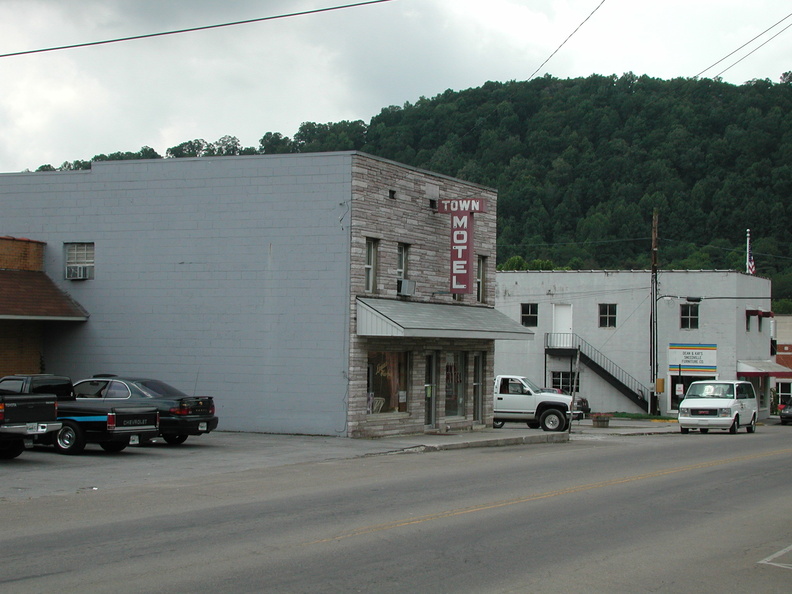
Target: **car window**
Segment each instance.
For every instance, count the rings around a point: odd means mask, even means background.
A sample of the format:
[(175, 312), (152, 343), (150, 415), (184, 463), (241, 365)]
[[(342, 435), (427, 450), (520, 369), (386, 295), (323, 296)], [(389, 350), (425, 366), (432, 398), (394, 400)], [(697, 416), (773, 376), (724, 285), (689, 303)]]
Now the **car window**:
[(0, 388), (7, 391), (15, 393), (21, 393), (23, 386), (23, 380), (19, 379), (7, 379), (0, 382)]
[(74, 386), (75, 395), (80, 398), (101, 398), (103, 389), (105, 388), (108, 382), (106, 381), (91, 380), (89, 381), (80, 382)]
[(121, 382), (117, 381), (111, 381), (105, 392), (104, 397), (107, 399), (124, 399), (129, 398), (130, 394), (129, 390), (126, 385)]
[(145, 391), (156, 397), (179, 398), (189, 397), (186, 394), (164, 382), (157, 380), (142, 380), (136, 382), (136, 385)]
[(725, 384), (707, 383), (705, 384), (692, 384), (689, 389), (685, 397), (700, 398), (719, 398), (734, 399), (734, 386), (731, 384)]

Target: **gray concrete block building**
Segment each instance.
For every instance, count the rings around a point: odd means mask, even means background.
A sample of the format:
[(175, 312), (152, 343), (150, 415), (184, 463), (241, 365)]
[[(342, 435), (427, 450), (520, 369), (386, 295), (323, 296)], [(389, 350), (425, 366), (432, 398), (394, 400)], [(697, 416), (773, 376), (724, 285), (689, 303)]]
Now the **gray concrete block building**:
[(215, 396), (222, 430), (365, 436), (483, 427), (492, 420), (491, 389), (495, 339), (525, 341), (534, 333), (494, 310), (496, 193), (490, 189), (355, 152), (99, 162), (86, 171), (0, 174), (0, 235), (29, 238), (45, 243), (44, 272), (89, 314), (86, 322), (46, 327), (41, 340), (41, 369), (20, 369), (70, 375), (76, 380), (100, 373), (155, 377), (190, 393)]

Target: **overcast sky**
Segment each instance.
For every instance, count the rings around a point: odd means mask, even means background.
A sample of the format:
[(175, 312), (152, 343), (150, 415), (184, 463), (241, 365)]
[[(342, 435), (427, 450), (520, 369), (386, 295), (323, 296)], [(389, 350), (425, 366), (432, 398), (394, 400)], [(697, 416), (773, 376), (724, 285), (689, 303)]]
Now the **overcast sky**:
[[(212, 142), (225, 135), (237, 136), (244, 146), (255, 146), (267, 131), (292, 137), (302, 122), (368, 121), (383, 108), (437, 95), (447, 89), (462, 90), (493, 81), (526, 80), (599, 5), (599, 9), (535, 75), (561, 78), (632, 73), (665, 79), (694, 76), (792, 13), (791, 2), (774, 0), (404, 0), (390, 0), (378, 4), (210, 30), (84, 48), (0, 58), (0, 172), (20, 171), (118, 151), (136, 151), (148, 145), (164, 156), (167, 148), (198, 137)], [(0, 54), (90, 42), (280, 15), (354, 3), (348, 0), (0, 0)], [(792, 27), (720, 76), (736, 85), (755, 78), (778, 82), (781, 73), (792, 70)], [(744, 49), (702, 74), (712, 78), (788, 25), (792, 17)]]

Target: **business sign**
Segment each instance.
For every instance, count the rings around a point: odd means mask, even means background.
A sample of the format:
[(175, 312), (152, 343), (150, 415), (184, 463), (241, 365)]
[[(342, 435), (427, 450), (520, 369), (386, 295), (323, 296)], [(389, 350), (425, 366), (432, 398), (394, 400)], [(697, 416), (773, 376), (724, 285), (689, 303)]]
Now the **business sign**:
[(704, 344), (670, 343), (668, 351), (668, 370), (669, 374), (716, 374), (717, 370), (717, 344)]
[(464, 199), (444, 199), (438, 201), (438, 213), (451, 214), (450, 271), (450, 291), (454, 294), (465, 294), (475, 292), (474, 263), (474, 223), (473, 213), (478, 212), (486, 212), (486, 203), (484, 199), (470, 198)]

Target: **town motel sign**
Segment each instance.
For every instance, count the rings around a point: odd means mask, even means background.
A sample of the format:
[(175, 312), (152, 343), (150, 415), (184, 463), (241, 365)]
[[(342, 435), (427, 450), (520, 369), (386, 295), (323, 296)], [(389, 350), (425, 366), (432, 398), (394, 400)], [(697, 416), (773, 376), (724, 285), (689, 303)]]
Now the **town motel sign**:
[(438, 203), (438, 213), (451, 214), (450, 269), (450, 293), (455, 294), (468, 294), (475, 292), (474, 263), (474, 220), (473, 213), (478, 212), (487, 212), (485, 199), (475, 198), (465, 198), (463, 199), (441, 199)]

